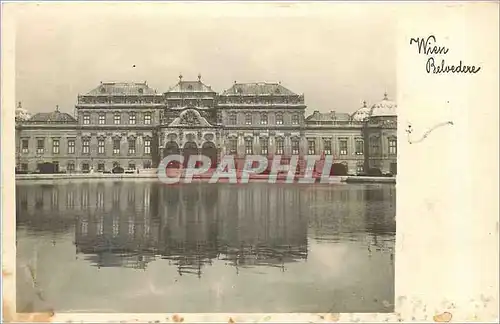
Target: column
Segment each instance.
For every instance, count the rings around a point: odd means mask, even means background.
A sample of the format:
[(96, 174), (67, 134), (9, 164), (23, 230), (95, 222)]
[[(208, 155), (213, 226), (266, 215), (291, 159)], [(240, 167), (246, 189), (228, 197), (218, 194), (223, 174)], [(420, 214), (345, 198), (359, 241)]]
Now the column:
[(254, 134), (253, 141), (253, 154), (261, 154), (260, 145), (260, 135), (258, 134)]
[(245, 141), (244, 134), (240, 132), (238, 134), (237, 157), (239, 158), (242, 157), (245, 155)]
[(289, 133), (285, 133), (284, 140), (284, 155), (286, 156), (290, 156), (291, 154), (291, 142), (290, 135)]
[(299, 151), (299, 157), (302, 158), (306, 155), (308, 154), (308, 141), (306, 137), (302, 134), (300, 138)]
[(276, 154), (275, 143), (275, 139), (274, 132), (270, 132), (269, 137), (268, 149), (269, 153), (268, 155), (274, 156)]
[(323, 135), (315, 138), (316, 144), (316, 154), (321, 155), (323, 153), (324, 149)]

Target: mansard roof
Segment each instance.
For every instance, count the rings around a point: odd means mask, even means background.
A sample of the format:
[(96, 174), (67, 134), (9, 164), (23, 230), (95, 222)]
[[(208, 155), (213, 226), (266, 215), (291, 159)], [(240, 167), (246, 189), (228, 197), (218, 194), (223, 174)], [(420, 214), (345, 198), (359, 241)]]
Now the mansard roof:
[(113, 95), (124, 95), (129, 96), (138, 95), (153, 95), (158, 94), (156, 90), (148, 86), (147, 82), (138, 83), (136, 82), (101, 82), (101, 84), (84, 95), (89, 96), (93, 96), (106, 95), (104, 96)]
[(66, 113), (60, 112), (57, 108), (55, 111), (47, 113), (37, 113), (30, 118), (27, 122), (40, 123), (77, 123), (77, 120), (70, 115)]
[(198, 76), (198, 81), (182, 81), (182, 75), (179, 76), (179, 81), (178, 83), (167, 90), (167, 92), (196, 92), (211, 93), (215, 93), (215, 91), (208, 85), (207, 85), (201, 81), (201, 75)]
[(223, 91), (221, 95), (297, 95), (297, 94), (286, 88), (279, 83), (258, 82), (254, 83), (239, 83), (235, 82), (233, 86), (227, 90)]
[(313, 114), (312, 114), (307, 117), (306, 116), (306, 121), (322, 122), (323, 121), (349, 121), (350, 119), (350, 114), (346, 113), (341, 113), (333, 111), (328, 112), (326, 113), (322, 113), (318, 111), (314, 111)]

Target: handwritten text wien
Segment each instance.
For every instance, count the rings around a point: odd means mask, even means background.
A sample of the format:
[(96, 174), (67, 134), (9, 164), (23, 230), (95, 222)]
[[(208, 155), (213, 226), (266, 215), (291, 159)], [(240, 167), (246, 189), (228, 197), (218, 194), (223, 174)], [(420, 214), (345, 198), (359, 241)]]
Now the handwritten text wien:
[(426, 38), (410, 38), (410, 45), (416, 44), (418, 47), (418, 52), (427, 56), (426, 69), (427, 73), (439, 74), (440, 73), (476, 73), (480, 71), (481, 67), (463, 65), (462, 60), (460, 60), (458, 65), (446, 65), (445, 59), (441, 59), (441, 63), (436, 63), (435, 55), (445, 55), (449, 52), (449, 48), (442, 46), (438, 46), (434, 35), (431, 35)]

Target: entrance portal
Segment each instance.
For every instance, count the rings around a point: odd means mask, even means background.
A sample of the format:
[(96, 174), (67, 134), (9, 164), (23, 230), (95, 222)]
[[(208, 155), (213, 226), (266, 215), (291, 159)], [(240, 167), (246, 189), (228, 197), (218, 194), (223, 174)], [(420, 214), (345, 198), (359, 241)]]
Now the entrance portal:
[[(170, 141), (166, 143), (164, 150), (164, 158), (169, 155), (176, 155), (180, 154), (180, 150), (178, 145), (176, 142)], [(179, 168), (180, 165), (178, 161), (172, 161), (168, 163), (167, 168)]]
[(196, 143), (194, 142), (190, 141), (185, 143), (183, 150), (184, 161), (183, 164), (184, 168), (186, 168), (188, 164), (189, 159), (191, 155), (198, 155), (198, 148)]
[(205, 142), (202, 147), (202, 155), (206, 156), (207, 157), (211, 160), (211, 168), (216, 168), (217, 166), (217, 149), (214, 143), (212, 142)]

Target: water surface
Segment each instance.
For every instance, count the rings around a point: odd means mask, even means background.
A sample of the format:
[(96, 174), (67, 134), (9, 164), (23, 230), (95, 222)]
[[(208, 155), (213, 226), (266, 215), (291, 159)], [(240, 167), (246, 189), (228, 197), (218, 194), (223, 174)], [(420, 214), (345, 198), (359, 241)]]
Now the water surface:
[(18, 183), (16, 187), (17, 217), (17, 311), (40, 311), (52, 309), (58, 312), (177, 312), (271, 313), (276, 312), (393, 312), (394, 285), (395, 185), (313, 185), (252, 183), (243, 185), (194, 183), (169, 186), (150, 181), (84, 181), (56, 184)]

